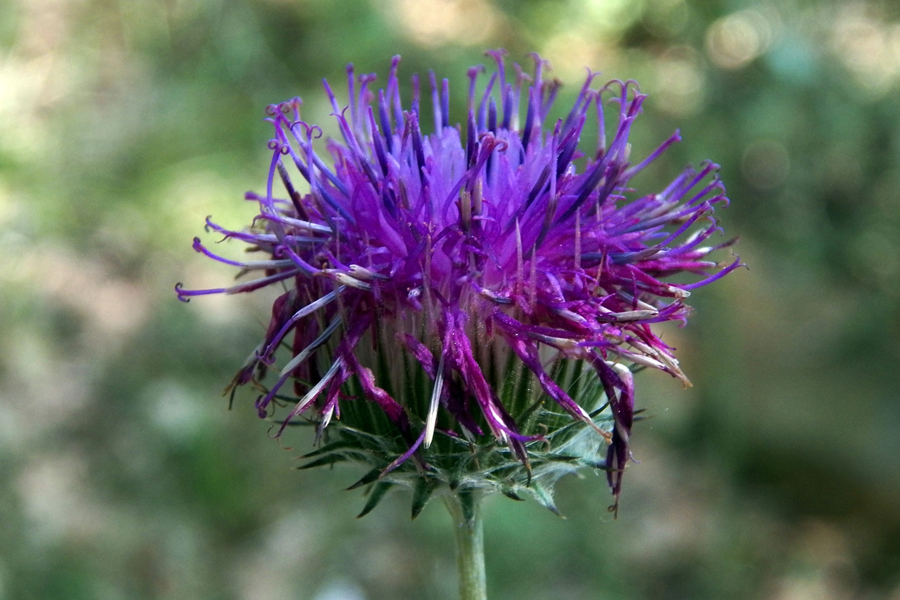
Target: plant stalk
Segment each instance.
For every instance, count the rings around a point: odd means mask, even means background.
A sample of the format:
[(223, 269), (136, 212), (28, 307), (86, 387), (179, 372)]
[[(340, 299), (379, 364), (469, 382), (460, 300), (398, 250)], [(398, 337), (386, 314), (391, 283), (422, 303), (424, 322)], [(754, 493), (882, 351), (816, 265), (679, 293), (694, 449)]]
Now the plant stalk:
[(462, 490), (443, 498), (453, 518), (455, 530), (457, 565), (458, 569), (460, 600), (487, 600), (484, 552), (483, 522), (480, 503), (481, 495), (477, 492), (470, 490)]

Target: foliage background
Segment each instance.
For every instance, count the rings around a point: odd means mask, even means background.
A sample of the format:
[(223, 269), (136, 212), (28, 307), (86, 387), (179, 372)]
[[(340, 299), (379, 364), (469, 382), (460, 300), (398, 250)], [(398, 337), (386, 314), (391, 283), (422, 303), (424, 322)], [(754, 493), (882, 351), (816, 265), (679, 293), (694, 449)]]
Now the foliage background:
[(267, 297), (199, 299), (186, 306), (175, 301), (173, 284), (216, 287), (233, 275), (189, 249), (207, 214), (234, 227), (254, 214), (242, 194), (264, 185), (269, 128), (261, 121), (265, 105), (301, 94), (309, 121), (328, 122), (320, 76), (340, 88), (346, 62), (385, 78), (391, 55), (401, 53), (403, 77), (432, 68), (452, 80), (454, 119), (463, 117), (466, 67), (483, 61), (483, 49), (504, 46), (517, 61), (535, 49), (551, 60), (571, 95), (589, 64), (609, 77), (636, 78), (651, 96), (634, 135), (635, 153), (646, 154), (679, 126), (685, 139), (639, 183), (649, 189), (708, 156), (720, 163), (733, 205), (721, 214), (728, 231), (743, 235), (737, 251), (751, 268), (695, 295), (692, 326), (669, 333), (695, 386), (685, 392), (666, 376), (640, 375), (639, 402), (653, 418), (639, 424), (618, 521), (605, 512), (610, 499), (602, 479), (565, 480), (558, 494), (563, 521), (532, 503), (490, 502), (486, 527), (490, 596), (496, 599), (900, 599), (900, 115), (900, 10), (894, 2), (699, 0), (299, 0), (6, 0), (0, 10), (0, 599), (450, 599), (456, 586), (449, 518), (437, 503), (411, 524), (407, 497), (395, 496), (364, 520), (353, 519), (364, 502), (358, 492), (342, 492), (359, 474), (349, 468), (300, 473), (290, 470), (309, 439), (290, 440), (297, 450), (280, 450), (243, 396), (230, 412), (218, 392), (256, 342), (266, 318)]

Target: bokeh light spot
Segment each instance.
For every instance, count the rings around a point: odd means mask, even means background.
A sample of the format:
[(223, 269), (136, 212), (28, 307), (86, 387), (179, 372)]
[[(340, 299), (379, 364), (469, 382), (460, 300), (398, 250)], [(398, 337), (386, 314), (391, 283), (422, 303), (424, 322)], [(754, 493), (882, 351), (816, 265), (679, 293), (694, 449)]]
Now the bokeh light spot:
[(685, 116), (696, 113), (703, 107), (706, 77), (699, 53), (687, 46), (669, 48), (655, 63), (656, 84), (655, 95), (657, 106), (667, 113), (678, 116)]
[(481, 43), (494, 33), (498, 18), (497, 12), (485, 0), (394, 0), (394, 11), (405, 31), (413, 41), (423, 46), (440, 46), (452, 43), (467, 45), (475, 45)]
[(711, 24), (706, 33), (706, 51), (712, 62), (721, 68), (731, 70), (743, 68), (769, 48), (775, 36), (774, 17), (754, 8), (740, 11), (719, 19)]
[(754, 187), (760, 190), (770, 190), (775, 189), (783, 185), (787, 178), (790, 170), (790, 165), (788, 152), (782, 144), (773, 140), (759, 140), (750, 144), (743, 154), (741, 165), (741, 171), (746, 180)]

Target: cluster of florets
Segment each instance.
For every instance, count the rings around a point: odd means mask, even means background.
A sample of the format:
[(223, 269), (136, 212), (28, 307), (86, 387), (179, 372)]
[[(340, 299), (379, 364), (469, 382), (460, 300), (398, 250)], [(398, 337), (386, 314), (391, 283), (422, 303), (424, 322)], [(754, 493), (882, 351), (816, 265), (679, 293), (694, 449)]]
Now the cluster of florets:
[[(634, 417), (633, 367), (656, 368), (688, 384), (671, 349), (650, 329), (653, 323), (687, 320), (689, 291), (721, 278), (739, 265), (738, 259), (723, 267), (707, 256), (727, 244), (706, 244), (718, 228), (710, 214), (727, 200), (713, 163), (685, 171), (660, 192), (633, 198), (628, 181), (680, 138), (677, 132), (639, 164), (630, 163), (628, 135), (645, 99), (634, 82), (613, 81), (592, 89), (596, 74), (590, 73), (565, 119), (547, 121), (559, 82), (544, 78), (545, 62), (536, 56), (533, 77), (518, 68), (509, 82), (502, 52), (489, 52), (498, 65), (481, 93), (476, 91), (481, 67), (471, 69), (467, 121), (463, 127), (450, 125), (448, 81), (430, 76), (434, 132), (422, 134), (419, 86), (414, 76), (411, 107), (402, 106), (395, 56), (385, 90), (370, 91), (374, 75), (358, 76), (348, 66), (349, 106), (342, 108), (325, 82), (342, 139), (327, 141), (327, 160), (313, 148), (322, 130), (301, 119), (299, 98), (268, 108), (272, 157), (265, 194), (247, 194), (261, 209), (249, 231), (231, 231), (209, 221), (210, 230), (248, 244), (265, 260), (231, 261), (212, 253), (196, 238), (195, 250), (260, 277), (222, 289), (177, 290), (181, 300), (202, 294), (248, 292), (272, 285), (283, 286), (264, 337), (232, 382), (232, 387), (253, 382), (263, 390), (256, 403), (260, 416), (270, 416), (276, 402), (293, 402), (276, 435), (303, 415), (323, 428), (349, 406), (364, 403), (381, 408), (406, 448), (382, 470), (386, 472), (423, 452), (437, 434), (474, 444), (487, 439), (527, 467), (531, 447), (546, 444), (546, 427), (525, 431), (523, 411), (504, 402), (512, 371), (527, 373), (535, 395), (595, 431), (596, 445), (607, 448), (603, 463), (614, 495), (618, 496)], [(552, 367), (567, 360), (584, 364), (598, 383), (599, 398), (574, 398)], [(264, 376), (282, 344), (292, 349), (276, 380), (264, 385)], [(587, 151), (578, 145), (587, 121), (598, 123), (598, 146)], [(596, 424), (597, 402), (606, 407), (609, 427)], [(688, 284), (663, 281), (681, 273), (699, 274)], [(299, 173), (309, 191), (301, 194), (290, 173)], [(292, 381), (296, 396), (289, 399), (282, 388)], [(525, 123), (519, 124), (519, 104), (526, 103)]]

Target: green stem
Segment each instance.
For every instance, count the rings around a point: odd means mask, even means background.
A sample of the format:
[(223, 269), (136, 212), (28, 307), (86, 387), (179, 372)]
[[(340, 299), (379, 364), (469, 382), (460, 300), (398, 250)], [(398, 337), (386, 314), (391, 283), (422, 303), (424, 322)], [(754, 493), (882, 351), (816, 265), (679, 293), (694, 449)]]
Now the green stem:
[(460, 600), (487, 600), (484, 552), (483, 523), (480, 504), (480, 494), (469, 490), (463, 490), (445, 498), (445, 503), (453, 518), (455, 531)]

